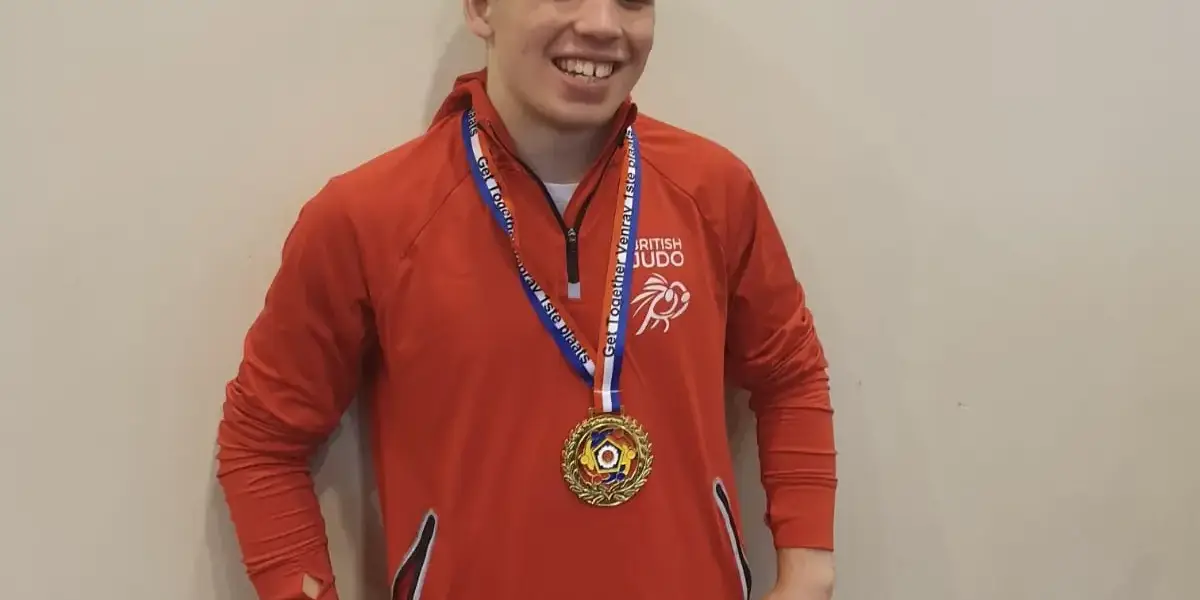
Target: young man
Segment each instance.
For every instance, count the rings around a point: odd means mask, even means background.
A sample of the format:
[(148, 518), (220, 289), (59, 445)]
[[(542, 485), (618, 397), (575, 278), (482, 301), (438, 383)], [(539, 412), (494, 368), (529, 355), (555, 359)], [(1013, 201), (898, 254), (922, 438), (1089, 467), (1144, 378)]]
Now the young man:
[(628, 98), (652, 50), (655, 12), (650, 0), (464, 0), (469, 27), (488, 45), (488, 69), (461, 77), (424, 135), (331, 181), (300, 211), (261, 314), (248, 333), (242, 367), (229, 386), (219, 436), (220, 473), (249, 573), (262, 600), (336, 599), (322, 519), (308, 469), (308, 458), (334, 428), (356, 391), (367, 402), (393, 599), (452, 600), (728, 600), (749, 598), (752, 579), (744, 554), (724, 416), (726, 377), (752, 391), (771, 531), (778, 551), (779, 574), (768, 599), (825, 600), (832, 586), (834, 448), (825, 359), (779, 233), (749, 170), (723, 147), (641, 114)]

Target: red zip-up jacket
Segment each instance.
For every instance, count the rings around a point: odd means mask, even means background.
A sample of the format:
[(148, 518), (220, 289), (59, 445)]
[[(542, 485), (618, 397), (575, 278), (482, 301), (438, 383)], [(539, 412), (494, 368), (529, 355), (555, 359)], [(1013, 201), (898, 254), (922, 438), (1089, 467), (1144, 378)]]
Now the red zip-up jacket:
[[(309, 470), (309, 459), (337, 425), (352, 398), (360, 393), (368, 416), (387, 550), (393, 598), (432, 600), (731, 600), (748, 598), (751, 578), (740, 539), (740, 519), (725, 425), (724, 391), (728, 382), (751, 390), (770, 525), (776, 547), (833, 548), (835, 456), (826, 362), (780, 233), (748, 168), (726, 148), (641, 114), (627, 101), (616, 117), (608, 148), (580, 184), (563, 217), (578, 238), (576, 255), (569, 258), (565, 232), (537, 181), (509, 150), (514, 146), (485, 94), (485, 72), (461, 76), (425, 134), (328, 182), (300, 211), (260, 314), (246, 337), (243, 362), (228, 388), (218, 435), (218, 470), (250, 576), (262, 600), (303, 600), (305, 575), (316, 582), (320, 600), (336, 598), (324, 527)], [(633, 124), (641, 154), (641, 198), (625, 357), (620, 379), (624, 411), (643, 425), (653, 444), (653, 469), (640, 492), (619, 507), (597, 507), (582, 502), (565, 484), (561, 462), (565, 438), (588, 414), (593, 395), (542, 325), (520, 283), (510, 242), (475, 185), (462, 135), (462, 113), (474, 108), (494, 172), (515, 215), (519, 256), (595, 358), (616, 212), (626, 180), (624, 128)], [(579, 299), (567, 297), (567, 271), (577, 261)]]

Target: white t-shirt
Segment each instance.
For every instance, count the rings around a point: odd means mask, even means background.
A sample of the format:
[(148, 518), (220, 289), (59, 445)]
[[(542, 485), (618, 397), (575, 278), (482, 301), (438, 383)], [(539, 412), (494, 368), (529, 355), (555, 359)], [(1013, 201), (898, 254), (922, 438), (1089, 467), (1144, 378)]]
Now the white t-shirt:
[(560, 214), (565, 214), (565, 210), (578, 185), (577, 183), (565, 184), (549, 183), (544, 184)]

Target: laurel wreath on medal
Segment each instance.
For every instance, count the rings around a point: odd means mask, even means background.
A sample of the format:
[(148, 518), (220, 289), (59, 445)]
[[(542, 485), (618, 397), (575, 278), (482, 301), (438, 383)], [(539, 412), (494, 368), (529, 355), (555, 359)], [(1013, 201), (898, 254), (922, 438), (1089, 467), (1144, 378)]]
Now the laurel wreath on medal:
[[(603, 414), (593, 416), (578, 424), (570, 433), (562, 451), (562, 467), (564, 479), (572, 492), (584, 502), (593, 506), (612, 507), (625, 503), (643, 488), (651, 472), (653, 460), (652, 445), (645, 430), (635, 419), (622, 415)], [(611, 428), (625, 432), (635, 441), (638, 461), (632, 473), (623, 481), (610, 485), (585, 483), (580, 475), (579, 448), (585, 437), (593, 430)]]

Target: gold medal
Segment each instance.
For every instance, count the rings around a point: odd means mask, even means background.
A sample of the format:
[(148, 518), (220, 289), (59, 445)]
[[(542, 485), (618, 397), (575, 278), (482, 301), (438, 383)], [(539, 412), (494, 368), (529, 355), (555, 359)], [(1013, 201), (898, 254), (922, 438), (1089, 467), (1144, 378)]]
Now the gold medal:
[(637, 421), (623, 414), (600, 413), (592, 415), (573, 429), (567, 439), (562, 452), (562, 468), (564, 478), (570, 490), (584, 502), (593, 506), (608, 507), (617, 506), (628, 501), (644, 486), (651, 471), (653, 460), (652, 447), (647, 434)]

